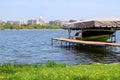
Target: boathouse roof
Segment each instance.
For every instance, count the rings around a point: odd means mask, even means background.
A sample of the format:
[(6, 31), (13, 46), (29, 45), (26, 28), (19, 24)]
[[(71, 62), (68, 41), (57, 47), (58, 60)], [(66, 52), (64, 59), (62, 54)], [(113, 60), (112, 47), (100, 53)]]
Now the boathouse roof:
[(63, 29), (67, 29), (78, 30), (84, 29), (97, 28), (109, 28), (120, 29), (120, 18), (101, 18), (97, 19), (94, 19), (82, 21), (73, 22), (69, 23), (63, 25)]

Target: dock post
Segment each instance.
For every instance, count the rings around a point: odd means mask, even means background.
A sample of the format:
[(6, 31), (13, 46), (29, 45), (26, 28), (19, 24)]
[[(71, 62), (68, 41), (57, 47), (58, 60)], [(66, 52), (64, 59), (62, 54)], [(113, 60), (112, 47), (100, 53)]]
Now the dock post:
[(51, 38), (51, 44), (53, 47), (53, 38)]
[(70, 41), (69, 43), (69, 48), (70, 46)]
[(61, 41), (61, 48), (62, 46), (62, 39)]
[(66, 43), (66, 48), (67, 46), (67, 41)]

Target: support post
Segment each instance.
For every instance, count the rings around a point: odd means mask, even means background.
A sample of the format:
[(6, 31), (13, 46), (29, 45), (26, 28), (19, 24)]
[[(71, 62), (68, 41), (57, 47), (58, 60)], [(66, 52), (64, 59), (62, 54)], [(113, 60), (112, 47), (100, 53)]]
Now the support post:
[(66, 48), (67, 46), (67, 41), (66, 43)]
[(71, 29), (68, 29), (67, 33), (68, 31), (68, 37), (70, 40), (70, 37)]
[(69, 43), (69, 48), (70, 46), (70, 41)]
[(116, 30), (115, 32), (115, 44), (116, 42)]
[(61, 41), (61, 48), (62, 46), (62, 39)]
[(116, 32), (115, 30), (111, 37), (111, 41), (112, 43), (116, 43)]
[(81, 30), (81, 41), (82, 39), (82, 28)]

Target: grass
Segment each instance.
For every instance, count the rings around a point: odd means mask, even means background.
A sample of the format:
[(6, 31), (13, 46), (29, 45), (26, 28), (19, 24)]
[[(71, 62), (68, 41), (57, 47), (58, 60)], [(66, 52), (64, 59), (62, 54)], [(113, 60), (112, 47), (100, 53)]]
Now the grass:
[(0, 80), (120, 80), (120, 64), (99, 64), (83, 65), (77, 65), (67, 66), (64, 64), (56, 64), (55, 62), (49, 61), (49, 62), (43, 65), (42, 64), (40, 65), (36, 65), (20, 64), (15, 64), (13, 65), (8, 63), (4, 64), (3, 63), (0, 67)]

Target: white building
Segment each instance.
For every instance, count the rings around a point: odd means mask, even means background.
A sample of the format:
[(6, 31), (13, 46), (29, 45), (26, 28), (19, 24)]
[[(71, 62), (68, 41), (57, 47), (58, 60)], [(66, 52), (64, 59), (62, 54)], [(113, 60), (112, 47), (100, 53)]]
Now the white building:
[(42, 17), (41, 16), (37, 22), (37, 24), (42, 25), (46, 24), (45, 23)]

